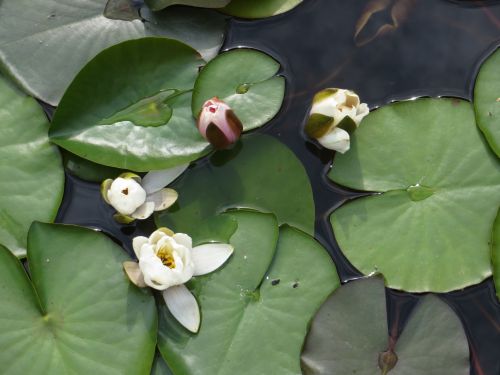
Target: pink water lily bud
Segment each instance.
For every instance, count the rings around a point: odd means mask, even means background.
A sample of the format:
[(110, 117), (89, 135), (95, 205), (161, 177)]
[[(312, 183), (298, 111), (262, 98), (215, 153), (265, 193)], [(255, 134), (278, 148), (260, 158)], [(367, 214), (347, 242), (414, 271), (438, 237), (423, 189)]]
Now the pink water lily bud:
[(217, 149), (224, 149), (235, 143), (239, 138), (243, 129), (242, 124), (229, 105), (216, 97), (213, 98), (206, 101), (203, 105), (197, 121), (197, 126), (202, 136)]

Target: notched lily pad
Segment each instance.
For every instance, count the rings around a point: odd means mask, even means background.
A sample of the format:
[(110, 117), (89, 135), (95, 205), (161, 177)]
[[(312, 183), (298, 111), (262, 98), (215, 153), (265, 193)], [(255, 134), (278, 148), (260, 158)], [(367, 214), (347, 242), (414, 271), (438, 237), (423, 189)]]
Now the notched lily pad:
[(199, 333), (194, 335), (185, 330), (169, 313), (166, 307), (160, 304), (159, 348), (174, 374), (238, 374), (243, 369), (251, 369), (254, 374), (301, 374), (299, 356), (310, 318), (331, 291), (339, 286), (339, 280), (333, 264), (327, 252), (313, 238), (298, 230), (288, 226), (279, 227), (275, 216), (241, 209), (224, 215), (232, 215), (238, 221), (238, 229), (230, 240), (235, 249), (233, 255), (222, 269), (210, 275), (196, 278), (189, 286), (199, 302), (202, 315), (202, 321)]
[(260, 127), (272, 119), (277, 113), (281, 107), (285, 90), (285, 81), (283, 77), (277, 75), (281, 65), (269, 56), (259, 51), (248, 49), (235, 49), (221, 54), (205, 66), (197, 79), (194, 90), (192, 107), (194, 116), (197, 117), (204, 102), (215, 96), (227, 103), (233, 110), (242, 123), (244, 131)]
[(232, 0), (229, 5), (222, 9), (223, 12), (236, 17), (253, 19), (260, 18), (265, 18), (277, 15), (288, 11), (294, 8), (300, 4), (303, 0), (255, 0), (251, 1), (245, 0)]
[(106, 236), (88, 229), (71, 226), (35, 223), (30, 229), (28, 243), (28, 257), (31, 280), (27, 275), (21, 263), (4, 248), (0, 246), (0, 296), (2, 303), (0, 320), (0, 373), (5, 374), (123, 374), (149, 374), (155, 350), (157, 326), (157, 314), (154, 300), (150, 292), (132, 286), (124, 274), (121, 263), (129, 258), (122, 249)]
[(26, 252), (26, 239), (29, 228), (33, 220), (52, 221), (55, 217), (62, 198), (64, 187), (64, 174), (59, 153), (56, 147), (50, 144), (47, 136), (48, 128), (48, 123), (44, 113), (35, 100), (24, 95), (12, 86), (0, 76), (0, 243), (7, 247), (17, 256), (24, 256)]
[[(5, 70), (29, 93), (53, 105), (57, 105), (66, 89), (81, 68), (101, 51), (111, 46), (124, 41), (149, 36), (163, 36), (176, 39), (188, 44), (199, 51), (205, 59), (212, 59), (216, 55), (223, 41), (225, 25), (225, 16), (209, 10), (178, 7), (173, 7), (164, 12), (153, 14), (148, 8), (144, 7), (138, 11), (139, 2), (120, 0), (101, 1), (89, 0), (36, 0), (3, 0), (0, 9), (0, 62)], [(142, 55), (147, 56), (149, 51)]]
[(498, 157), (500, 157), (500, 48), (498, 48), (482, 65), (477, 78), (474, 91), (474, 104), (476, 115), (477, 124), (484, 134), (490, 145)]
[[(170, 187), (180, 192), (179, 199), (169, 210), (156, 215), (156, 225), (174, 228), (178, 231), (196, 235), (200, 230), (200, 224), (211, 220), (218, 214), (230, 208), (244, 207), (274, 213), (280, 223), (287, 223), (313, 235), (315, 212), (311, 186), (305, 169), (293, 153), (277, 140), (269, 136), (253, 134), (244, 137), (232, 150), (218, 151), (208, 159), (187, 170), (183, 176)], [(211, 228), (219, 233), (218, 226)]]
[(400, 375), (466, 375), (470, 374), (469, 349), (467, 339), (460, 321), (451, 308), (434, 295), (422, 296), (400, 337), (388, 337), (386, 306), (384, 284), (381, 278), (373, 277), (350, 282), (336, 290), (323, 305), (313, 320), (302, 354), (302, 368), (305, 375), (319, 374), (338, 375), (352, 374), (363, 375), (381, 374)]
[(332, 214), (331, 221), (336, 238), (343, 252), (354, 266), (367, 275), (378, 271), (385, 275), (389, 287), (414, 292), (447, 292), (478, 283), (491, 275), (490, 246), (491, 226), (500, 203), (500, 162), (490, 151), (476, 125), (471, 104), (459, 99), (421, 99), (387, 105), (369, 114), (363, 121), (363, 126), (353, 135), (350, 151), (344, 155), (337, 155), (329, 175), (336, 183), (358, 190), (376, 191), (384, 194), (357, 199), (343, 206)]
[(121, 43), (102, 52), (83, 68), (66, 92), (55, 114), (50, 131), (51, 140), (71, 152), (90, 161), (117, 168), (139, 171), (146, 171), (169, 168), (192, 161), (209, 152), (211, 148), (198, 132), (190, 110), (191, 92), (200, 66), (204, 63), (195, 50), (177, 41), (164, 38), (145, 38)]

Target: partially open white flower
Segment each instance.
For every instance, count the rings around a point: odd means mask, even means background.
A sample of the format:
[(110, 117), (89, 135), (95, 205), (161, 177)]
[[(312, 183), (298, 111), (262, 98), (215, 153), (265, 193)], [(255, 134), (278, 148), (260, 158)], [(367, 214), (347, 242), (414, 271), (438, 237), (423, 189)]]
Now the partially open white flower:
[(216, 243), (209, 243), (193, 247), (191, 237), (182, 233), (175, 233), (166, 228), (158, 228), (149, 238), (141, 236), (133, 238), (133, 247), (139, 262), (124, 262), (124, 268), (130, 280), (139, 287), (147, 286), (162, 291), (163, 297), (170, 312), (183, 326), (192, 332), (197, 332), (200, 324), (200, 314), (198, 305), (195, 298), (184, 284), (194, 276), (203, 275), (214, 271), (224, 264), (233, 252), (233, 248), (230, 244)]
[(188, 165), (186, 164), (174, 168), (163, 170), (148, 172), (143, 179), (137, 175), (129, 172), (124, 173), (115, 179), (108, 179), (103, 182), (101, 186), (101, 192), (103, 199), (117, 211), (115, 218), (118, 222), (127, 224), (137, 219), (147, 219), (155, 211), (165, 210), (177, 201), (178, 195), (174, 189), (163, 188), (184, 172)]
[(308, 121), (305, 128), (306, 133), (311, 137), (316, 139), (323, 147), (344, 153), (350, 149), (350, 135), (359, 125), (362, 120), (370, 112), (367, 104), (361, 103), (358, 95), (349, 90), (332, 88), (323, 90), (316, 94), (314, 98)]

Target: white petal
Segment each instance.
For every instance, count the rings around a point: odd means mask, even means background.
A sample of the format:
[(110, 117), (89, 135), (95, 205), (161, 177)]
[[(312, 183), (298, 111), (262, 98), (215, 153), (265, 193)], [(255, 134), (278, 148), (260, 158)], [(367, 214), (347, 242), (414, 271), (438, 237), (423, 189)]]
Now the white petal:
[(142, 236), (136, 236), (138, 237), (134, 237), (132, 242), (133, 248), (134, 251), (137, 258), (141, 257), (140, 256), (141, 249), (143, 245), (148, 243), (149, 241), (150, 240), (146, 237)]
[(131, 261), (127, 261), (123, 263), (123, 268), (129, 279), (133, 284), (141, 288), (143, 288), (147, 286), (144, 280), (144, 277), (139, 267), (138, 263)]
[(181, 285), (168, 288), (168, 289), (163, 292), (163, 297), (168, 308), (171, 313), (178, 321), (183, 326), (190, 331), (194, 333), (198, 332), (200, 324), (200, 314), (198, 304), (195, 298), (185, 285)]
[(335, 128), (334, 130), (328, 133), (322, 137), (318, 138), (318, 142), (324, 147), (342, 153), (344, 153), (349, 150), (350, 146), (350, 138), (348, 133), (344, 130), (339, 128)]
[(319, 114), (327, 116), (333, 117), (334, 112), (337, 107), (338, 103), (333, 96), (334, 95), (331, 95), (318, 102), (314, 103), (311, 109), (310, 114)]
[(152, 202), (145, 202), (144, 204), (140, 206), (137, 210), (132, 213), (131, 216), (132, 217), (136, 219), (142, 220), (146, 219), (151, 216), (154, 211), (155, 204)]
[(192, 240), (190, 236), (186, 234), (182, 233), (175, 233), (172, 237), (175, 241), (177, 243), (189, 249), (193, 248), (192, 247)]
[(194, 265), (194, 276), (203, 275), (214, 271), (223, 265), (231, 255), (234, 249), (230, 244), (212, 243), (210, 244), (206, 244), (194, 247), (191, 254)]
[(150, 172), (145, 175), (142, 181), (142, 185), (148, 195), (156, 192), (168, 185), (184, 172), (190, 164), (184, 164), (173, 168), (163, 170), (153, 171)]
[(130, 215), (144, 203), (146, 199), (146, 193), (142, 186), (133, 179), (126, 179), (119, 177), (112, 182), (107, 194), (107, 198), (111, 205), (121, 214), (126, 215)]
[(146, 199), (147, 202), (153, 202), (155, 206), (154, 205), (154, 210), (157, 211), (165, 210), (176, 202), (178, 198), (178, 193), (174, 190), (169, 188), (165, 188), (161, 190), (147, 196)]

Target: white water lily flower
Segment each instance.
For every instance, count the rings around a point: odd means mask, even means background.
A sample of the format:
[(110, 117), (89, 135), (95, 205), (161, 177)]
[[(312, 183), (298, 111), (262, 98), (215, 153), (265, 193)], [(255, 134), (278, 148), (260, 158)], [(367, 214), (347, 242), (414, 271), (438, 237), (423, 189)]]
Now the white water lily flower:
[(166, 209), (176, 202), (178, 195), (175, 190), (164, 187), (170, 183), (183, 173), (188, 166), (188, 163), (174, 168), (156, 171), (152, 171), (146, 174), (143, 179), (137, 175), (129, 172), (124, 173), (115, 179), (108, 179), (103, 182), (101, 186), (101, 192), (103, 199), (117, 211), (115, 218), (118, 222), (127, 224), (137, 219), (143, 220), (151, 216), (154, 211), (158, 211)]
[(139, 262), (124, 262), (124, 268), (130, 280), (136, 285), (140, 287), (148, 286), (162, 292), (166, 305), (174, 317), (186, 328), (195, 334), (198, 330), (200, 323), (200, 314), (198, 304), (195, 298), (184, 284), (194, 276), (204, 275), (213, 272), (224, 264), (229, 258), (233, 252), (233, 248), (230, 244), (216, 243), (209, 243), (193, 247), (191, 237), (182, 233), (175, 233), (166, 228), (160, 228), (151, 234), (149, 238), (141, 236), (133, 238), (133, 247)]
[(323, 147), (343, 153), (349, 150), (350, 146), (350, 135), (359, 125), (364, 117), (369, 114), (369, 109), (366, 103), (361, 103), (358, 95), (352, 91), (343, 89), (333, 89), (324, 89), (316, 94), (314, 98), (308, 121), (305, 128), (306, 133), (311, 137), (316, 139)]

